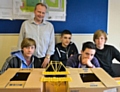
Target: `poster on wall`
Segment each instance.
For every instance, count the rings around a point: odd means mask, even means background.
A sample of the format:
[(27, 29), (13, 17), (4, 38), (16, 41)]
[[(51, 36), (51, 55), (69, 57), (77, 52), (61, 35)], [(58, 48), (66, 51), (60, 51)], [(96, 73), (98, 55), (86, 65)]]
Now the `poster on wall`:
[(34, 9), (36, 4), (41, 2), (47, 5), (48, 8), (47, 11), (45, 18), (46, 20), (57, 21), (65, 21), (66, 19), (66, 0), (0, 0), (1, 4), (0, 2), (0, 19), (25, 19), (33, 18), (34, 16)]
[(14, 0), (0, 0), (0, 19), (11, 19), (9, 20), (13, 19), (13, 13), (12, 15), (13, 9), (13, 5), (12, 1)]
[(65, 21), (66, 19), (66, 0), (43, 0), (43, 4), (44, 2), (48, 7), (48, 12), (46, 16), (46, 19), (49, 20), (54, 20)]

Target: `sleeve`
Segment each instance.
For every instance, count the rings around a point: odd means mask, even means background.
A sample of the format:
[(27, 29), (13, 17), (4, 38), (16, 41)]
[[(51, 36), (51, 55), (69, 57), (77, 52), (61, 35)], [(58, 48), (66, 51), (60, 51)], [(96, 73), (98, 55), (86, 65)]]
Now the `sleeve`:
[(55, 35), (54, 37), (55, 33), (54, 35), (54, 28), (52, 24), (51, 33), (50, 40), (47, 52), (46, 54), (49, 55), (53, 55), (54, 54), (55, 42)]
[(20, 30), (18, 41), (18, 50), (21, 50), (21, 43), (22, 41), (25, 37), (25, 23), (23, 21), (23, 23)]
[(34, 56), (34, 68), (41, 68), (42, 63), (40, 58), (38, 58)]
[(113, 60), (114, 58), (120, 62), (120, 52), (114, 47), (112, 47), (112, 50), (113, 54), (112, 52), (113, 56), (112, 54), (113, 58), (112, 56)]
[(13, 60), (13, 56), (9, 56), (11, 57), (8, 57), (3, 65), (1, 70), (1, 74), (5, 72), (8, 68), (13, 68), (10, 66), (10, 62), (14, 61)]
[(75, 59), (73, 55), (72, 57), (68, 58), (66, 65), (68, 67), (70, 67), (75, 68), (75, 67), (77, 64)]
[(96, 67), (100, 67), (100, 65), (98, 59), (95, 57), (94, 57), (91, 62), (92, 62), (92, 64)]

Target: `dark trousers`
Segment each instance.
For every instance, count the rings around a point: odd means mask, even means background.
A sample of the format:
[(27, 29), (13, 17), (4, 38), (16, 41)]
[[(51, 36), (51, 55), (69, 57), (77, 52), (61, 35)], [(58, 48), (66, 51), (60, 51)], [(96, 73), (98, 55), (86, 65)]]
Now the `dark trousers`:
[(41, 66), (43, 62), (45, 58), (45, 57), (41, 57), (43, 58), (40, 58), (41, 62)]

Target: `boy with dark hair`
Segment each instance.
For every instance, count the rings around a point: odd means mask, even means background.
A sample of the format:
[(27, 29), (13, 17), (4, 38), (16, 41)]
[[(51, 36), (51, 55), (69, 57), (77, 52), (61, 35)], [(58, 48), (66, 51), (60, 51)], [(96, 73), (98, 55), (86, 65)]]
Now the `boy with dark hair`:
[(61, 34), (61, 37), (65, 34), (73, 35), (72, 34), (69, 30), (63, 30)]
[(77, 54), (71, 57), (67, 60), (67, 62), (66, 66), (76, 68), (91, 68), (100, 67), (99, 63), (97, 59), (97, 58), (94, 57), (95, 51), (96, 53), (96, 48), (94, 44), (91, 42), (87, 42), (83, 43), (81, 54)]
[(71, 41), (72, 33), (68, 30), (64, 30), (61, 34), (61, 42), (55, 45), (55, 52), (51, 59), (51, 60), (56, 61), (61, 61), (66, 67), (66, 62), (69, 57), (75, 55), (73, 54), (78, 54), (78, 51), (76, 45), (72, 42)]

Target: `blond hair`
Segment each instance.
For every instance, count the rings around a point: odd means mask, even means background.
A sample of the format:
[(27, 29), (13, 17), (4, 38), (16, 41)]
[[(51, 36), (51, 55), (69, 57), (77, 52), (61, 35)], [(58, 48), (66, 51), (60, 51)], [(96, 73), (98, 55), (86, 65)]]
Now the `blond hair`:
[(100, 29), (98, 30), (94, 33), (93, 39), (94, 43), (96, 38), (97, 40), (101, 35), (102, 37), (102, 34), (107, 42), (107, 36), (106, 32)]
[(36, 44), (35, 40), (34, 40), (31, 38), (26, 38), (24, 39), (23, 40), (21, 44), (21, 49), (23, 49), (25, 47), (33, 46), (34, 45), (36, 49)]

